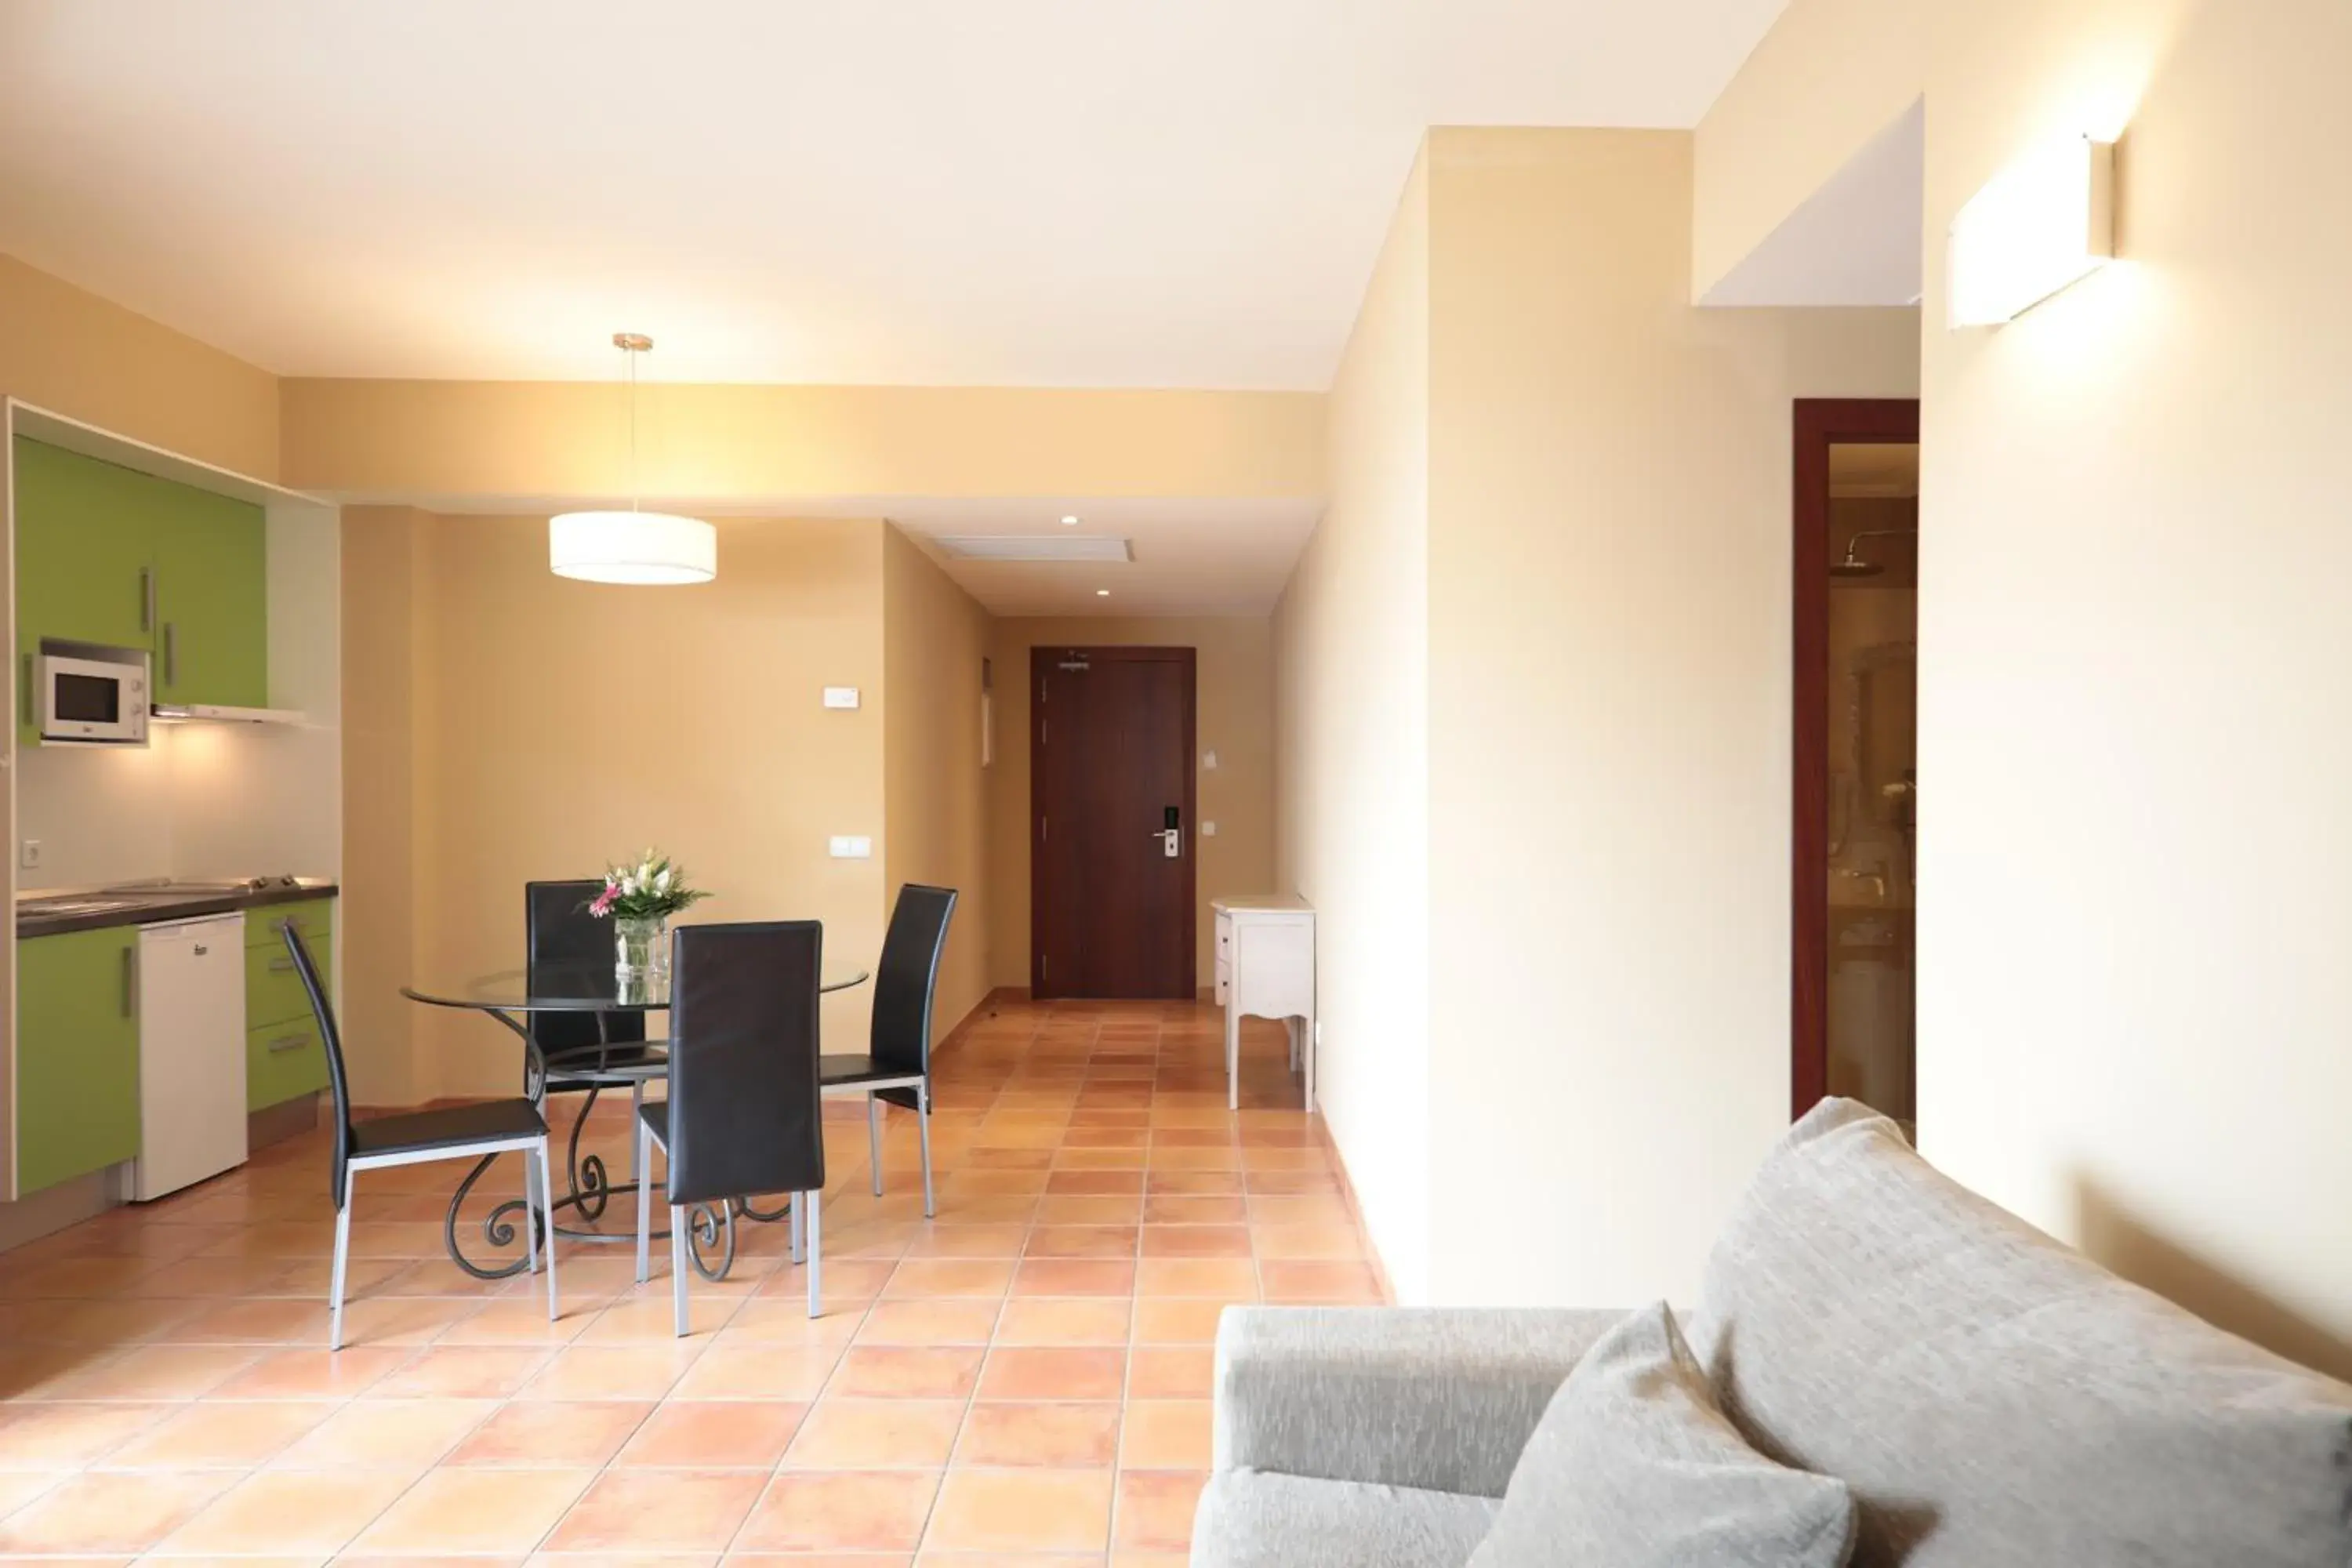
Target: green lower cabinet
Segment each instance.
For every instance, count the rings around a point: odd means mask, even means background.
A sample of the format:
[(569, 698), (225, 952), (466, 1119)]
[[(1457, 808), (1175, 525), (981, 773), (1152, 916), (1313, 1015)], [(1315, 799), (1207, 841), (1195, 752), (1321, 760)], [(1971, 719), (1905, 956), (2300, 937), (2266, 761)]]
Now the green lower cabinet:
[(247, 912), (247, 1103), (249, 1110), (257, 1110), (327, 1089), (329, 1079), (324, 1050), (309, 997), (282, 940), (280, 925), (291, 919), (320, 971), (332, 999), (332, 899), (256, 908)]
[[(277, 1023), (309, 1020), (311, 1016), (310, 1002), (289, 957), (281, 945), (273, 947), (248, 946), (246, 952), (246, 1023), (249, 1029)], [(318, 962), (328, 962), (322, 955)]]
[(329, 1077), (322, 1041), (314, 1020), (308, 1017), (249, 1029), (247, 1050), (247, 1110), (255, 1111), (327, 1089)]
[(20, 940), (18, 943), (18, 1026), (16, 1067), (16, 1191), (23, 1195), (138, 1156), (141, 1136), (138, 1026), (133, 973), (139, 933), (132, 926)]
[(325, 973), (331, 963), (331, 931), (334, 900), (331, 896), (292, 903), (268, 905), (249, 910), (245, 916), (247, 949), (268, 947), (276, 957), (287, 958), (289, 974), (291, 961), (285, 947), (280, 927), (290, 919), (316, 964)]

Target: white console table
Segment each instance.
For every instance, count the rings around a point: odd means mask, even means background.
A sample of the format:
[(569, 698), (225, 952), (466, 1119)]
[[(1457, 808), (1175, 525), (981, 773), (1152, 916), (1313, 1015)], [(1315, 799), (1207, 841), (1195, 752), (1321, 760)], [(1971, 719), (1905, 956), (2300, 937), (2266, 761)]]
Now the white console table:
[(1246, 1015), (1284, 1020), (1290, 1036), (1291, 1070), (1304, 1069), (1304, 1101), (1310, 1112), (1315, 1106), (1315, 913), (1302, 899), (1281, 895), (1223, 897), (1212, 900), (1215, 917), (1215, 1002), (1224, 1009), (1230, 1109), (1238, 1109), (1239, 1020)]

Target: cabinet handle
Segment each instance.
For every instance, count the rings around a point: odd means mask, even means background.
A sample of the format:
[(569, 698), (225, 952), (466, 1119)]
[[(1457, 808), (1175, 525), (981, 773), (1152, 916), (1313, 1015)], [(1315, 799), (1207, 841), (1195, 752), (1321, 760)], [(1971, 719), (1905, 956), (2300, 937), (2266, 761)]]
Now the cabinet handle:
[(310, 1043), (310, 1037), (304, 1034), (295, 1034), (278, 1037), (268, 1043), (267, 1051), (271, 1054), (282, 1054), (299, 1049)]
[(137, 950), (135, 945), (126, 945), (121, 950), (121, 1014), (126, 1018), (135, 1017), (137, 1010)]
[(155, 580), (152, 568), (142, 567), (140, 571), (141, 618), (140, 629), (143, 633), (152, 632), (155, 616), (156, 600)]
[(176, 686), (176, 647), (175, 623), (163, 624), (164, 683), (167, 688)]
[(270, 960), (267, 966), (269, 973), (291, 973), (295, 967), (290, 957), (280, 957)]

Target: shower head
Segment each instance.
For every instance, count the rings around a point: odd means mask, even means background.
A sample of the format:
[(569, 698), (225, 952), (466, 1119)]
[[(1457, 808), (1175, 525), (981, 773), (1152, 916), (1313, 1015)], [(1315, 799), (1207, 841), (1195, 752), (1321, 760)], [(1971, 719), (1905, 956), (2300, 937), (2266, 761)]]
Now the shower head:
[(1886, 568), (1883, 563), (1864, 559), (1859, 552), (1861, 542), (1867, 539), (1887, 537), (1914, 537), (1917, 531), (1916, 528), (1860, 531), (1850, 537), (1844, 557), (1829, 567), (1829, 574), (1832, 578), (1853, 579), (1871, 577), (1883, 574)]

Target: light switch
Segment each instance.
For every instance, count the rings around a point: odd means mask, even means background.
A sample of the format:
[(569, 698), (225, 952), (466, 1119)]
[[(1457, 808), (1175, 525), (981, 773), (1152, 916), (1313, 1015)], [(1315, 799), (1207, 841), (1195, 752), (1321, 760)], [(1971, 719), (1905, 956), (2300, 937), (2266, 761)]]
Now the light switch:
[(1218, 752), (1213, 749), (1204, 752), (1202, 764), (1203, 771), (1214, 771), (1219, 767)]
[(869, 858), (872, 854), (872, 841), (869, 836), (832, 836), (829, 844), (831, 857), (837, 858)]
[(824, 708), (832, 710), (857, 710), (861, 704), (859, 689), (853, 687), (828, 687), (824, 689), (823, 700)]
[(1214, 837), (1217, 834), (1217, 825), (1213, 819), (1202, 822), (1201, 831), (1203, 837)]

